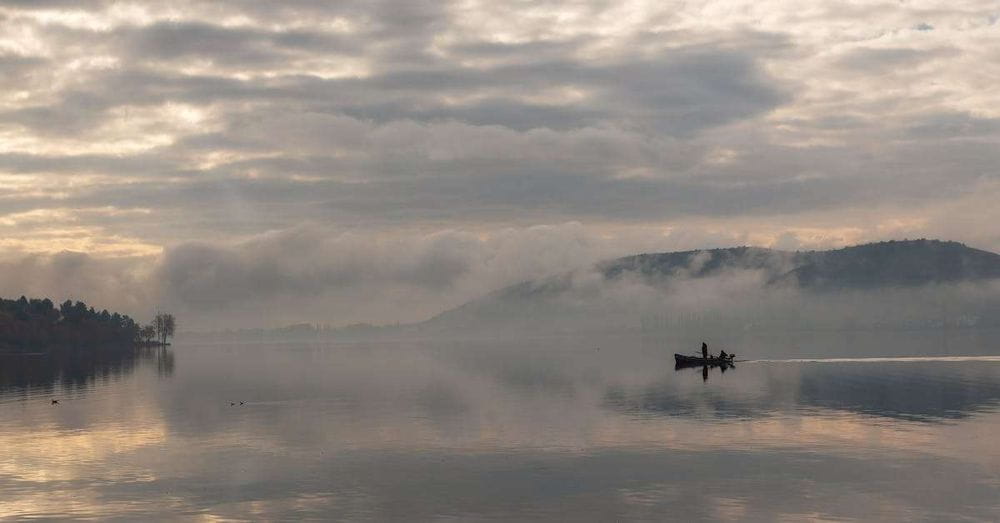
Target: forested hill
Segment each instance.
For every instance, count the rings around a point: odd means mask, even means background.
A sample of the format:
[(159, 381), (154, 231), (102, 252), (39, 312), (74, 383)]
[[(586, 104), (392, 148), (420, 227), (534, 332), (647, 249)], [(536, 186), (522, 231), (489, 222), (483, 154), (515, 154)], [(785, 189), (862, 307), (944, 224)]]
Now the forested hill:
[(0, 350), (12, 350), (25, 351), (60, 346), (99, 346), (132, 344), (137, 338), (140, 326), (129, 316), (104, 310), (98, 311), (80, 301), (73, 302), (68, 300), (56, 307), (50, 299), (29, 299), (23, 296), (18, 299), (0, 299)]
[[(661, 253), (640, 254), (611, 260), (597, 265), (597, 270), (608, 282), (624, 278), (636, 278), (653, 285), (679, 279), (708, 278), (734, 271), (757, 271), (761, 273), (767, 286), (793, 286), (807, 290), (852, 289), (874, 289), (890, 287), (907, 287), (938, 283), (953, 283), (1000, 279), (1000, 255), (966, 246), (957, 242), (933, 240), (905, 240), (880, 242), (824, 251), (786, 251), (753, 247), (740, 247)], [(525, 282), (496, 291), (485, 299), (520, 299), (560, 294), (570, 287), (572, 274), (568, 273), (541, 280)]]
[[(760, 290), (790, 288), (802, 291), (802, 298), (829, 299), (839, 291), (865, 291), (914, 290), (938, 284), (981, 282), (1000, 279), (1000, 255), (972, 248), (957, 242), (933, 240), (906, 240), (875, 243), (824, 251), (784, 251), (764, 248), (742, 247), (633, 255), (600, 263), (594, 268), (604, 284), (624, 283), (622, 290), (638, 282), (650, 289), (668, 289), (673, 282), (707, 279), (742, 273), (752, 273), (760, 276)], [(510, 286), (441, 314), (424, 323), (428, 327), (444, 329), (479, 325), (488, 320), (506, 317), (539, 318), (538, 323), (546, 324), (554, 311), (564, 311), (568, 302), (578, 309), (597, 302), (601, 296), (595, 287), (579, 287), (574, 271)], [(878, 292), (871, 295), (873, 300), (886, 299), (886, 294)], [(585, 278), (580, 281), (593, 283), (593, 279)]]
[(818, 289), (841, 288), (854, 288), (909, 287), (930, 284), (970, 282), (1000, 278), (1000, 254), (971, 248), (961, 243), (931, 240), (916, 240), (875, 243), (822, 252), (806, 253), (802, 264), (771, 283), (791, 282), (800, 287)]
[(709, 277), (731, 270), (762, 270), (769, 285), (792, 284), (801, 288), (821, 289), (832, 288), (874, 288), (960, 282), (1000, 278), (1000, 255), (972, 248), (956, 242), (933, 240), (909, 240), (873, 243), (825, 251), (798, 251), (794, 252), (748, 247), (636, 255), (610, 261), (599, 266), (600, 271), (609, 279), (630, 275), (651, 279), (686, 277), (695, 278)]

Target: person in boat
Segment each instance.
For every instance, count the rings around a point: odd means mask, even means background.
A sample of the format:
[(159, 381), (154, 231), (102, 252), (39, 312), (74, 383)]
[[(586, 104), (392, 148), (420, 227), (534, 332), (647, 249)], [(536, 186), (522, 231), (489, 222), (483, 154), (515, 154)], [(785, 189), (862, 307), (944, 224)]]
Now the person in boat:
[(708, 347), (707, 345), (704, 341), (702, 344), (702, 350), (701, 348), (703, 359), (708, 359)]

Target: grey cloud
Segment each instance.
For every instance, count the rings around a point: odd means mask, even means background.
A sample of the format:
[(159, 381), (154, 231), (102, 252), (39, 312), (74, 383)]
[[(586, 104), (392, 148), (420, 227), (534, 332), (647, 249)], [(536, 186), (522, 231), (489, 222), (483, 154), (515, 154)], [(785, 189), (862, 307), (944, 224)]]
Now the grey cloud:
[[(858, 6), (754, 20), (732, 11), (703, 25), (683, 6), (646, 10), (597, 29), (617, 4), (610, 2), (550, 5), (517, 3), (479, 8), (433, 0), (419, 2), (290, 0), (279, 2), (186, 1), (141, 3), (157, 20), (145, 26), (111, 17), (107, 2), (4, 2), (5, 22), (36, 36), (17, 54), (0, 55), (6, 95), (0, 118), (7, 148), (0, 156), (0, 216), (55, 208), (102, 235), (135, 238), (171, 247), (167, 265), (183, 290), (169, 299), (222, 308), (198, 287), (202, 278), (231, 306), (253, 297), (236, 291), (242, 285), (276, 303), (299, 291), (319, 307), (335, 292), (339, 315), (379, 317), (378, 310), (352, 311), (369, 297), (348, 282), (358, 278), (393, 297), (400, 315), (429, 311), (508, 279), (478, 269), (492, 259), (475, 234), (453, 234), (400, 247), (418, 253), (422, 263), (349, 263), (343, 252), (354, 250), (380, 260), (380, 246), (346, 241), (345, 228), (384, 238), (408, 230), (496, 230), (503, 226), (585, 220), (593, 227), (664, 224), (690, 245), (756, 238), (749, 229), (771, 220), (793, 227), (801, 216), (824, 216), (817, 228), (841, 228), (861, 208), (878, 218), (914, 218), (920, 208), (932, 209), (929, 230), (996, 239), (985, 219), (975, 233), (945, 219), (976, 194), (995, 194), (997, 124), (976, 107), (993, 99), (983, 84), (993, 65), (977, 54), (987, 41), (975, 31), (925, 34), (907, 28), (928, 13), (910, 12), (890, 49), (867, 47), (836, 55), (899, 24), (898, 8)], [(170, 103), (197, 110), (202, 120), (147, 123)], [(118, 142), (127, 133), (153, 132), (168, 145), (137, 151)], [(359, 68), (338, 77), (312, 68), (343, 58)], [(300, 267), (281, 252), (337, 261), (329, 265)], [(36, 12), (71, 5), (87, 23)], [(107, 207), (151, 210), (126, 217), (83, 211)], [(685, 233), (686, 223), (716, 220), (718, 231)], [(303, 223), (322, 224), (339, 233), (291, 232)], [(952, 28), (957, 18), (936, 11), (934, 23)], [(573, 11), (574, 20), (559, 23), (555, 7)], [(54, 150), (63, 142), (100, 154)], [(904, 96), (882, 95), (879, 87), (907, 89)], [(924, 48), (946, 35), (952, 47)], [(131, 121), (124, 108), (143, 113), (143, 121)], [(957, 79), (929, 87), (943, 73)], [(100, 31), (86, 28), (90, 21), (111, 26)], [(279, 238), (260, 234), (268, 230), (286, 231)], [(789, 244), (802, 237), (794, 233), (779, 240)], [(182, 14), (166, 22), (161, 13)]]
[[(98, 130), (108, 121), (110, 109), (128, 105), (149, 106), (173, 101), (207, 104), (220, 100), (236, 101), (256, 98), (265, 98), (274, 93), (266, 86), (251, 85), (247, 82), (219, 77), (204, 76), (162, 75), (142, 70), (125, 70), (93, 74), (89, 81), (75, 88), (64, 91), (56, 102), (51, 104), (30, 106), (4, 111), (0, 115), (5, 122), (19, 124), (34, 132), (46, 135), (86, 135)], [(295, 96), (293, 91), (285, 96)]]
[(7, 172), (18, 173), (81, 174), (115, 174), (154, 177), (161, 175), (177, 175), (182, 172), (177, 163), (177, 159), (157, 151), (129, 156), (92, 154), (52, 155), (17, 153), (0, 153), (0, 169)]
[(80, 253), (10, 255), (0, 258), (0, 296), (35, 295), (61, 299), (82, 299), (97, 307), (124, 311), (142, 320), (156, 307), (168, 307), (182, 318), (187, 328), (212, 328), (223, 318), (241, 326), (259, 322), (271, 325), (304, 320), (340, 324), (362, 321), (420, 320), (502, 286), (525, 279), (541, 277), (631, 249), (624, 244), (606, 245), (577, 223), (496, 231), (486, 240), (470, 232), (451, 230), (416, 234), (374, 235), (364, 230), (332, 230), (313, 223), (258, 235), (239, 243), (186, 242), (172, 247), (161, 257), (99, 258)]
[(232, 136), (227, 133), (214, 132), (193, 134), (179, 138), (173, 145), (178, 151), (208, 151), (212, 150), (247, 151), (259, 150), (268, 148), (267, 142), (260, 140), (244, 138), (237, 138)]
[(136, 314), (145, 314), (153, 292), (148, 281), (143, 276), (141, 268), (150, 265), (152, 260), (145, 258), (128, 258), (106, 259), (92, 257), (84, 253), (63, 251), (55, 254), (37, 254), (18, 256), (5, 256), (0, 259), (0, 295), (6, 297), (23, 295), (49, 297), (58, 303), (66, 299), (82, 300), (98, 309), (120, 310)]
[[(131, 184), (79, 196), (66, 203), (85, 205), (130, 205), (137, 202), (163, 210), (182, 209), (194, 211), (215, 230), (230, 222), (252, 225), (259, 220), (272, 224), (313, 218), (335, 220), (339, 223), (363, 223), (389, 226), (424, 220), (437, 221), (462, 216), (468, 219), (491, 221), (514, 215), (531, 220), (567, 219), (577, 217), (631, 221), (674, 219), (689, 216), (769, 215), (784, 212), (798, 212), (838, 207), (848, 198), (855, 204), (872, 203), (880, 199), (876, 194), (898, 182), (888, 179), (830, 177), (799, 180), (767, 180), (735, 187), (717, 186), (690, 181), (626, 179), (612, 180), (533, 169), (529, 172), (481, 175), (473, 179), (458, 177), (426, 177), (415, 180), (350, 183), (331, 181), (241, 180), (194, 182), (176, 187), (154, 184)], [(926, 199), (929, 195), (913, 188), (911, 198)]]
[(183, 244), (172, 249), (166, 254), (161, 271), (170, 292), (185, 304), (197, 307), (270, 297), (275, 295), (322, 294), (338, 287), (353, 287), (365, 284), (405, 284), (435, 288), (446, 288), (470, 269), (469, 239), (460, 235), (434, 235), (424, 243), (402, 241), (383, 246), (364, 237), (349, 234), (327, 235), (315, 228), (291, 230), (258, 238), (232, 248), (216, 247), (200, 243)]
[(330, 231), (311, 224), (262, 235), (237, 245), (225, 246), (192, 243), (180, 245), (168, 251), (159, 266), (157, 280), (164, 283), (162, 301), (182, 310), (207, 314), (253, 314), (246, 311), (274, 310), (275, 303), (283, 303), (283, 314), (323, 321), (339, 316), (341, 324), (353, 321), (387, 321), (394, 315), (416, 321), (505, 285), (586, 265), (611, 252), (618, 254), (623, 247), (603, 244), (577, 224), (500, 231), (486, 240), (462, 231), (440, 231), (435, 233), (376, 237), (361, 231)]
[(149, 26), (133, 27), (117, 30), (115, 38), (122, 40), (117, 44), (136, 60), (194, 58), (209, 59), (218, 64), (259, 66), (295, 58), (297, 54), (306, 52), (327, 54), (352, 52), (359, 50), (356, 44), (332, 34), (295, 30), (274, 32), (248, 28), (227, 28), (200, 22), (161, 22)]
[(91, 9), (103, 6), (107, 4), (107, 0), (4, 0), (0, 3), (0, 7), (15, 7), (18, 9), (49, 9), (61, 7), (84, 8), (89, 8)]
[[(425, 34), (437, 24), (448, 20), (450, 7), (454, 2), (446, 0), (415, 0), (403, 3), (387, 0), (343, 0), (336, 2), (321, 0), (287, 0), (280, 2), (256, 2), (201, 0), (186, 0), (185, 4), (189, 5), (193, 11), (213, 13), (218, 15), (233, 14), (251, 18), (257, 23), (274, 22), (330, 21), (340, 17), (364, 25), (368, 34), (390, 33), (384, 36), (402, 38), (417, 34)], [(161, 2), (173, 5), (178, 2)]]
[(64, 97), (57, 105), (47, 105), (28, 107), (0, 113), (5, 121), (9, 123), (16, 123), (39, 132), (69, 135), (83, 133), (104, 123), (106, 110), (113, 105), (102, 97), (92, 96), (87, 93), (74, 93)]
[(546, 105), (526, 103), (512, 99), (492, 98), (458, 106), (445, 106), (439, 105), (423, 108), (403, 103), (372, 105), (349, 106), (342, 108), (344, 113), (355, 117), (382, 122), (388, 122), (400, 119), (409, 119), (421, 121), (441, 121), (454, 120), (476, 125), (496, 125), (523, 131), (538, 128), (544, 128), (561, 130), (577, 128), (598, 124), (611, 115), (609, 111), (583, 106)]
[(910, 137), (923, 139), (977, 137), (987, 136), (1000, 134), (1000, 118), (987, 118), (977, 117), (966, 113), (944, 112), (919, 118), (918, 122), (909, 128), (905, 133)]
[[(5, 118), (36, 130), (59, 133), (78, 133), (101, 123), (108, 108), (129, 104), (148, 105), (174, 101), (200, 104), (247, 101), (279, 103), (386, 121), (401, 119), (443, 120), (452, 119), (478, 125), (503, 125), (518, 129), (577, 127), (602, 122), (645, 127), (655, 132), (683, 135), (763, 113), (788, 100), (788, 94), (778, 88), (747, 53), (701, 47), (672, 50), (657, 57), (638, 61), (622, 60), (601, 65), (585, 64), (568, 60), (510, 65), (480, 69), (458, 67), (445, 61), (416, 69), (379, 72), (369, 78), (321, 80), (317, 78), (289, 76), (249, 81), (220, 76), (164, 74), (144, 69), (125, 69), (95, 74), (91, 80), (63, 94), (58, 103), (6, 112)], [(254, 48), (246, 45), (247, 38), (260, 38), (257, 32), (224, 30), (202, 24), (156, 30), (165, 34), (150, 36), (150, 42), (130, 47), (130, 52), (153, 56), (174, 56), (203, 51), (217, 53), (220, 60), (256, 67), (285, 55), (253, 56)], [(569, 103), (542, 104), (518, 99), (539, 90), (570, 87), (596, 92), (595, 98)], [(511, 91), (508, 96), (457, 104), (438, 100), (442, 92), (461, 94), (500, 88)], [(191, 31), (202, 36), (186, 36)]]
[(805, 129), (812, 129), (836, 131), (855, 129), (860, 129), (869, 124), (869, 120), (861, 115), (851, 114), (843, 114), (839, 115), (828, 115), (813, 119), (793, 119), (782, 122), (788, 125), (793, 125)]
[[(666, 51), (655, 59), (615, 62), (602, 65), (590, 65), (567, 60), (503, 66), (484, 70), (452, 69), (397, 72), (376, 77), (368, 81), (374, 86), (392, 91), (433, 90), (461, 91), (476, 88), (505, 86), (527, 94), (530, 90), (551, 87), (573, 87), (597, 91), (597, 97), (572, 105), (574, 110), (583, 109), (582, 117), (595, 112), (610, 120), (646, 124), (661, 132), (685, 134), (764, 112), (787, 100), (788, 96), (758, 69), (753, 59), (742, 52), (697, 48)], [(470, 109), (481, 118), (476, 123), (497, 123), (482, 117), (490, 108), (479, 105)], [(533, 110), (532, 106), (522, 105), (525, 112)], [(504, 112), (495, 110), (501, 120)], [(516, 106), (508, 101), (507, 107)]]
[(871, 72), (882, 70), (916, 66), (929, 60), (951, 57), (959, 54), (957, 50), (949, 48), (940, 48), (924, 50), (909, 48), (860, 48), (850, 52), (840, 59), (838, 63), (841, 67), (860, 71)]
[(684, 134), (742, 119), (767, 111), (789, 100), (789, 95), (778, 88), (757, 66), (752, 58), (742, 53), (696, 50), (662, 62), (629, 64), (610, 70), (609, 84), (616, 78), (622, 83), (608, 95), (616, 100), (634, 98), (642, 102), (637, 109), (647, 114), (656, 129), (671, 134)]
[(27, 56), (7, 53), (9, 54), (0, 54), (0, 74), (2, 74), (7, 85), (12, 85), (16, 82), (23, 81), (28, 74), (47, 64), (49, 61), (41, 57), (33, 56)]
[[(182, 221), (210, 231), (252, 232), (254, 227), (285, 227), (307, 220), (331, 220), (337, 223), (392, 227), (412, 222), (462, 219), (490, 222), (516, 216), (522, 220), (546, 221), (576, 219), (627, 221), (670, 220), (696, 216), (763, 216), (856, 206), (899, 205), (962, 197), (975, 189), (999, 159), (996, 149), (988, 143), (899, 145), (880, 158), (856, 157), (849, 148), (762, 149), (736, 163), (718, 165), (704, 164), (672, 176), (625, 178), (605, 176), (618, 163), (649, 161), (640, 154), (637, 159), (607, 143), (581, 141), (566, 148), (568, 155), (580, 148), (580, 156), (543, 166), (544, 152), (555, 158), (553, 145), (534, 137), (525, 142), (540, 142), (537, 153), (519, 143), (525, 160), (494, 163), (491, 158), (505, 158), (504, 134), (483, 137), (484, 151), (461, 150), (470, 157), (437, 158), (407, 153), (394, 162), (379, 156), (376, 164), (314, 155), (239, 161), (169, 183), (150, 177), (149, 181), (84, 188), (68, 198), (34, 200), (34, 206), (129, 207), (139, 204), (166, 213), (193, 213)], [(416, 140), (406, 134), (379, 142), (374, 150)], [(356, 178), (355, 172), (369, 173), (380, 170), (384, 176)], [(307, 175), (307, 180), (288, 179), (289, 174)], [(434, 150), (431, 144), (418, 146), (418, 150)], [(252, 172), (257, 178), (233, 177)], [(31, 200), (21, 203), (21, 210), (31, 206)]]
[[(306, 220), (331, 220), (339, 224), (397, 226), (411, 222), (456, 220), (509, 221), (513, 215), (522, 222), (579, 219), (626, 221), (670, 220), (696, 216), (763, 216), (857, 206), (901, 205), (962, 197), (975, 189), (1000, 158), (990, 143), (900, 143), (883, 149), (879, 155), (861, 154), (851, 147), (760, 147), (740, 152), (739, 161), (717, 164), (702, 162), (703, 150), (660, 141), (638, 146), (636, 135), (612, 129), (592, 129), (571, 133), (548, 131), (521, 132), (453, 123), (429, 125), (405, 122), (379, 126), (333, 115), (288, 113), (243, 121), (210, 148), (231, 144), (266, 144), (265, 151), (278, 150), (282, 155), (238, 160), (200, 171), (184, 171), (179, 160), (159, 152), (128, 157), (0, 155), (0, 166), (15, 172), (94, 172), (132, 174), (130, 183), (80, 187), (67, 197), (18, 196), (16, 192), (3, 194), (8, 213), (47, 207), (148, 207), (188, 230), (249, 234), (256, 228), (287, 227)], [(120, 230), (155, 226), (158, 221), (122, 223)], [(615, 176), (631, 169), (645, 169), (649, 175), (636, 177)], [(321, 153), (342, 146), (343, 154)], [(159, 179), (169, 173), (172, 181)]]
[(570, 38), (572, 39), (522, 42), (509, 42), (471, 41), (459, 42), (448, 47), (449, 52), (464, 58), (501, 60), (516, 63), (547, 61), (558, 60), (579, 50), (588, 41), (584, 38)]

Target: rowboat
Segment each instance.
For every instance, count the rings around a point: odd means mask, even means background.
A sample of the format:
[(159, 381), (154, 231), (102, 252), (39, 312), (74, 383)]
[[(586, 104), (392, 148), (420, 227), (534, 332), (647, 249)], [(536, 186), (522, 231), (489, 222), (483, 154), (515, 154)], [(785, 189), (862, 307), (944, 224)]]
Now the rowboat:
[(734, 355), (729, 355), (725, 358), (712, 357), (706, 358), (679, 354), (675, 354), (675, 362), (677, 366), (733, 366), (734, 362)]

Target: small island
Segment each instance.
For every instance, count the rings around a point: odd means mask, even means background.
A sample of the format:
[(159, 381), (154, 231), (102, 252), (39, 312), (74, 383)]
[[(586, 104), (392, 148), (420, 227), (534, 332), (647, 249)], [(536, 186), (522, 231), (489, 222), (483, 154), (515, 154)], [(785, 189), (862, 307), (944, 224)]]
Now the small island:
[(0, 352), (28, 352), (61, 348), (94, 347), (143, 347), (166, 346), (176, 330), (176, 321), (172, 314), (158, 313), (150, 325), (140, 325), (130, 316), (105, 310), (99, 311), (83, 302), (67, 300), (57, 307), (49, 298), (38, 299), (22, 296), (17, 300), (0, 298)]

